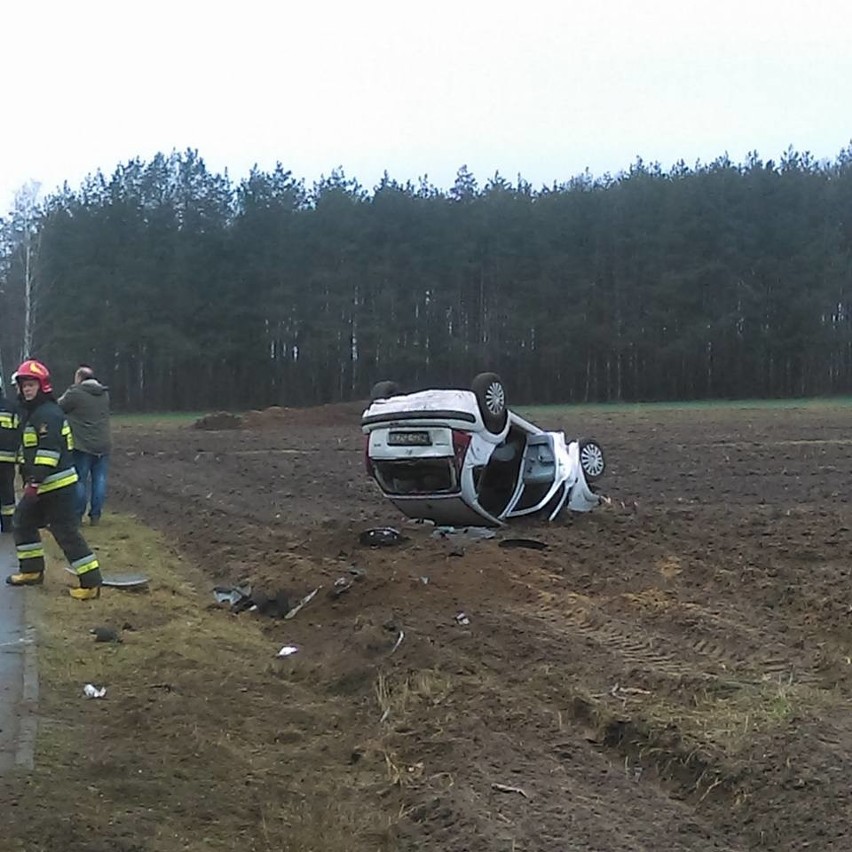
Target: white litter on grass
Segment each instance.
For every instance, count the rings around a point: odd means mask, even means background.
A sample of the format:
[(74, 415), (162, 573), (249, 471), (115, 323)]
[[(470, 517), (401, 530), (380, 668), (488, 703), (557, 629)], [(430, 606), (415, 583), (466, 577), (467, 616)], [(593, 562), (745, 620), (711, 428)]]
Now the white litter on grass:
[(292, 645), (284, 645), (279, 651), (276, 656), (279, 657), (286, 657), (294, 654), (298, 652), (299, 650), (298, 646)]
[(106, 687), (98, 687), (92, 684), (85, 684), (83, 689), (84, 695), (88, 698), (103, 698), (106, 693)]
[(458, 624), (465, 626), (470, 624), (470, 620), (464, 612), (461, 612), (456, 615), (455, 619)]

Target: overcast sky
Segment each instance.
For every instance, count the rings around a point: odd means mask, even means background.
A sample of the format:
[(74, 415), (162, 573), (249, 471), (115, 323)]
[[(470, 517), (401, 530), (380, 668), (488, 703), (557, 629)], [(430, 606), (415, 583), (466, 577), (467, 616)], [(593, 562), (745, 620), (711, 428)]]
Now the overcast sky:
[(120, 161), (189, 148), (197, 149), (210, 169), (240, 179), (254, 163), (271, 170), (277, 161), (309, 184), (338, 166), (371, 189), (385, 171), (400, 181), (427, 176), (437, 187), (451, 187), (458, 168), (465, 163), (482, 184), (497, 171), (513, 183), (519, 174), (538, 188), (589, 170), (594, 176), (625, 169), (638, 157), (668, 169), (679, 160), (708, 162), (726, 152), (738, 163), (753, 149), (765, 159), (777, 159), (788, 146), (831, 160), (852, 141), (852, 4), (847, 0), (816, 0), (811, 3), (763, 0), (589, 0), (512, 0), (364, 0), (360, 2), (243, 0), (231, 4), (182, 0), (119, 3), (112, 0), (5, 2), (0, 25), (0, 61), (3, 67), (0, 146), (0, 212), (9, 208), (14, 188), (35, 179), (49, 192), (66, 181), (73, 187), (98, 168), (109, 174)]

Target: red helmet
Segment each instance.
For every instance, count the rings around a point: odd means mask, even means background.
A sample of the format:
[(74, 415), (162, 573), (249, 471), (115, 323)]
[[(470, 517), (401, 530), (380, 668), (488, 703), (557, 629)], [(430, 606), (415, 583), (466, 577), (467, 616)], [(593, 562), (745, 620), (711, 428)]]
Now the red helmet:
[(38, 381), (40, 386), (40, 390), (44, 393), (52, 393), (52, 388), (49, 371), (45, 365), (39, 361), (32, 359), (26, 359), (18, 368), (13, 375), (13, 380), (20, 386), (21, 379), (32, 379)]

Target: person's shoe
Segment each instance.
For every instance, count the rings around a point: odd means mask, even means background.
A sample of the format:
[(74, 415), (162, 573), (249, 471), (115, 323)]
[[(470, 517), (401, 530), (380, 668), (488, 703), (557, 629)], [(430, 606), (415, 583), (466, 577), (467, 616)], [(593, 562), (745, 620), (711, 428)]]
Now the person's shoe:
[(19, 586), (38, 585), (43, 583), (44, 577), (43, 572), (17, 572), (6, 577), (6, 584), (14, 586)]
[(100, 586), (90, 588), (73, 588), (69, 589), (69, 595), (76, 600), (90, 600), (100, 598)]
[(90, 524), (91, 526), (95, 526), (99, 524), (100, 520), (100, 516), (91, 516), (90, 519)]

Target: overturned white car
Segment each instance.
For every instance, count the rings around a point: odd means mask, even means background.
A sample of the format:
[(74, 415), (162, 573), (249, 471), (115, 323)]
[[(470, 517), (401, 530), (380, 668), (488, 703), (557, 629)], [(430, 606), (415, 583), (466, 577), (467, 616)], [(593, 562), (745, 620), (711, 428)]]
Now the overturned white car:
[(440, 525), (467, 526), (498, 526), (517, 516), (541, 515), (553, 520), (565, 507), (582, 513), (597, 506), (601, 499), (590, 487), (605, 471), (604, 451), (596, 441), (589, 439), (567, 441), (563, 432), (547, 432), (507, 409), (504, 385), (495, 373), (482, 373), (475, 378), (470, 390), (426, 390), (403, 395), (394, 382), (381, 382), (374, 386), (371, 403), (362, 416), (362, 431), (368, 436), (366, 468), (383, 493), (403, 514), (415, 519), (429, 519)]

